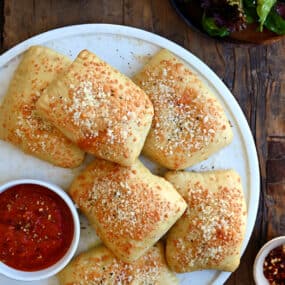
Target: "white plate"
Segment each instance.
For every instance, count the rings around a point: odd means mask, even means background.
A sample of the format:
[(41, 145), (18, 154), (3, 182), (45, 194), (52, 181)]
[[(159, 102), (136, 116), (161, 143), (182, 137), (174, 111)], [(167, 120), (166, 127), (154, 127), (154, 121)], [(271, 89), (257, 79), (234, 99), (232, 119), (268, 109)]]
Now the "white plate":
[[(209, 86), (220, 100), (224, 107), (233, 127), (234, 137), (232, 144), (212, 156), (207, 160), (191, 168), (193, 170), (227, 169), (232, 168), (238, 171), (241, 176), (248, 209), (248, 215), (246, 235), (243, 245), (243, 252), (248, 242), (256, 219), (259, 196), (259, 171), (257, 155), (253, 139), (247, 122), (240, 108), (232, 94), (214, 72), (190, 52), (170, 41), (154, 34), (130, 27), (104, 24), (88, 24), (62, 28), (50, 31), (34, 37), (14, 47), (0, 57), (0, 103), (4, 95), (12, 75), (19, 62), (21, 55), (29, 46), (38, 44), (50, 47), (73, 58), (83, 49), (87, 48), (128, 76), (132, 76), (147, 60), (151, 56), (161, 48), (166, 48), (178, 56), (191, 66), (201, 77), (204, 82)], [(10, 144), (0, 141), (0, 183), (16, 178), (31, 178), (47, 180), (58, 184), (66, 189), (78, 170), (68, 170), (59, 168), (24, 154)], [(215, 271), (201, 271), (178, 275), (182, 285), (223, 284), (231, 273)], [(50, 285), (57, 284), (56, 277), (38, 282), (30, 282), (25, 284)], [(88, 228), (83, 233), (82, 237), (81, 250), (87, 243), (85, 238), (92, 240), (92, 234)], [(11, 285), (17, 285), (22, 283), (0, 276), (0, 284)], [(148, 167), (157, 172), (159, 168), (143, 158)]]

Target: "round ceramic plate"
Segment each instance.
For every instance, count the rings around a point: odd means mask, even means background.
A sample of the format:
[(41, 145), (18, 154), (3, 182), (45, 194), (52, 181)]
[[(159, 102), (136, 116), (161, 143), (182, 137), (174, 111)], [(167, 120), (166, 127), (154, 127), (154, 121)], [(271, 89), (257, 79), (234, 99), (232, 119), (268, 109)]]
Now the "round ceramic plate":
[[(147, 61), (154, 54), (161, 48), (166, 48), (179, 57), (190, 66), (219, 98), (233, 127), (234, 139), (230, 145), (201, 163), (188, 170), (196, 170), (200, 171), (216, 169), (227, 169), (232, 168), (240, 173), (248, 209), (248, 216), (246, 234), (243, 244), (243, 252), (248, 243), (256, 218), (259, 196), (259, 172), (257, 155), (253, 139), (247, 122), (240, 108), (232, 94), (212, 70), (190, 52), (170, 41), (154, 34), (130, 27), (104, 24), (87, 24), (56, 29), (34, 37), (16, 46), (2, 55), (0, 59), (0, 104), (7, 89), (10, 80), (21, 58), (23, 52), (32, 45), (44, 45), (73, 58), (83, 49), (88, 49), (93, 52), (126, 75), (131, 76), (137, 72)], [(0, 184), (15, 178), (30, 178), (47, 180), (57, 184), (66, 189), (75, 175), (80, 169), (70, 170), (59, 168), (24, 154), (20, 150), (5, 142), (0, 140)], [(223, 284), (231, 273), (206, 270), (178, 275), (181, 285), (194, 285)], [(98, 242), (97, 238), (84, 219), (82, 219), (82, 228), (81, 243), (79, 251), (86, 249), (89, 245)], [(26, 283), (28, 285), (34, 284), (41, 285), (57, 285), (56, 277), (41, 281)], [(142, 161), (155, 173), (164, 171), (159, 167), (141, 156)], [(17, 285), (22, 283), (0, 276), (0, 284), (11, 285)]]

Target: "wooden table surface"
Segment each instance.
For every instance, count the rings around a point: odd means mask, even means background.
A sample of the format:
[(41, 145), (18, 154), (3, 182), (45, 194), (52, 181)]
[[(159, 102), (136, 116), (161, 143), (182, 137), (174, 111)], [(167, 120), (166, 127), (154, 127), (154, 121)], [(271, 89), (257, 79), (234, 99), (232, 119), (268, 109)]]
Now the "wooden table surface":
[(253, 261), (258, 250), (267, 240), (280, 235), (285, 235), (285, 93), (285, 39), (270, 45), (260, 46), (247, 46), (221, 42), (211, 39), (192, 30), (179, 18), (167, 0), (144, 0), (140, 1), (132, 0), (59, 0), (0, 0), (0, 22), (1, 40), (0, 51), (3, 52), (18, 43), (36, 34), (55, 28), (73, 24), (90, 23), (111, 23), (132, 26), (153, 32), (169, 39), (184, 47), (197, 56), (212, 68), (230, 89), (238, 101), (246, 116), (254, 137), (259, 157), (261, 174), (261, 196), (256, 224), (249, 244), (238, 269), (225, 284), (230, 285), (241, 285), (254, 284), (252, 274)]

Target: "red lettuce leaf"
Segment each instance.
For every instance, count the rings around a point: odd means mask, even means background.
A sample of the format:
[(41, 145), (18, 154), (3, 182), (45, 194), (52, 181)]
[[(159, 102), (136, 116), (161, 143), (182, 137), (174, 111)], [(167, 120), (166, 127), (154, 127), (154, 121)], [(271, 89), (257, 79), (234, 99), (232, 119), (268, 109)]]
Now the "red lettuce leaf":
[(226, 0), (201, 0), (201, 6), (204, 10), (206, 17), (213, 18), (215, 22), (218, 27), (225, 27), (231, 32), (235, 31), (239, 31), (246, 28), (246, 20), (245, 15), (242, 8), (242, 5), (239, 5), (240, 1)]

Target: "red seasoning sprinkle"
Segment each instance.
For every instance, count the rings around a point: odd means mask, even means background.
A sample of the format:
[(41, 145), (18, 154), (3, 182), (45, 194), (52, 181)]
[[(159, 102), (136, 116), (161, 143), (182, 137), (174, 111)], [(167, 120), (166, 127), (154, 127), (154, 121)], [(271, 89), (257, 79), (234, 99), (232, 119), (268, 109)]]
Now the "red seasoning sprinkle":
[(50, 83), (56, 77), (70, 64), (70, 60), (63, 56), (52, 51), (47, 48), (34, 46), (28, 49), (24, 55), (23, 59), (19, 65), (12, 80), (7, 94), (4, 99), (0, 112), (0, 119), (1, 139), (9, 142), (19, 147), (27, 153), (31, 154), (60, 166), (71, 168), (79, 165), (83, 158), (83, 153), (73, 146), (73, 145), (60, 131), (47, 121), (42, 119), (37, 113), (35, 106), (43, 91)]
[[(88, 191), (88, 200), (90, 204), (88, 206), (95, 209), (96, 217), (101, 226), (106, 231), (107, 237), (115, 242), (120, 237), (124, 237), (128, 239), (142, 240), (149, 232), (153, 231), (157, 223), (162, 219), (164, 214), (172, 210), (169, 204), (164, 202), (160, 197), (158, 192), (152, 190), (147, 184), (142, 181), (138, 181), (134, 180), (130, 183), (135, 175), (129, 173), (128, 168), (127, 167), (125, 172), (117, 175), (114, 173), (99, 180), (94, 184), (93, 188)], [(82, 205), (81, 199), (78, 204)]]
[[(153, 115), (153, 108), (150, 100), (143, 91), (126, 77), (119, 74), (116, 70), (93, 54), (85, 50), (80, 53), (77, 58), (70, 67), (64, 78), (58, 80), (48, 88), (43, 98), (48, 99), (48, 111), (40, 107), (44, 113), (49, 113), (44, 115), (54, 124), (63, 129), (68, 133), (73, 132), (72, 138), (80, 148), (105, 159), (112, 160), (117, 160), (117, 153), (126, 159), (133, 153), (129, 148), (129, 141), (136, 140), (136, 145), (140, 145), (142, 134), (146, 135), (149, 126)], [(61, 84), (65, 85), (67, 91), (57, 96), (52, 88), (58, 88)], [(54, 111), (50, 114), (50, 110)]]
[[(14, 129), (7, 129), (7, 140), (15, 144), (20, 145), (28, 152), (38, 155), (42, 153), (49, 153), (52, 155), (56, 155), (57, 149), (54, 147), (58, 140), (68, 143), (67, 142), (66, 138), (48, 122), (41, 119), (37, 114), (35, 110), (35, 104), (43, 91), (53, 79), (56, 75), (60, 74), (64, 68), (68, 66), (69, 60), (62, 56), (52, 56), (47, 50), (38, 55), (38, 60), (40, 60), (41, 64), (35, 64), (33, 60), (29, 66), (30, 77), (26, 79), (27, 89), (31, 89), (30, 94), (23, 92), (22, 94), (18, 93), (12, 95), (13, 98), (18, 98), (11, 106), (9, 111), (16, 117)], [(23, 72), (23, 68), (29, 63), (29, 58), (27, 54), (23, 61), (19, 67), (17, 72)], [(28, 53), (39, 52), (36, 48), (28, 50)], [(38, 74), (45, 76), (45, 80), (40, 80)], [(53, 141), (48, 144), (47, 141)], [(15, 86), (15, 78), (13, 82)]]
[(81, 254), (74, 258), (72, 262), (62, 271), (60, 272), (58, 276), (60, 280), (65, 280), (64, 284), (89, 285), (97, 285), (112, 284), (120, 285), (143, 284), (147, 285), (154, 284), (152, 285), (162, 284), (161, 281), (167, 275), (167, 281), (173, 280), (172, 284), (176, 284), (176, 278), (174, 278), (173, 274), (168, 271), (164, 257), (162, 244), (158, 244), (150, 249), (146, 254), (133, 263), (126, 263), (116, 258), (106, 247), (102, 246)]
[(181, 209), (180, 207), (184, 204), (181, 197), (178, 206), (175, 202), (166, 199), (162, 192), (169, 191), (166, 187), (160, 190), (155, 187), (160, 187), (160, 180), (155, 178), (147, 171), (137, 162), (130, 167), (125, 167), (102, 160), (98, 160), (89, 166), (82, 174), (77, 177), (76, 182), (71, 189), (70, 193), (73, 199), (95, 227), (97, 234), (105, 243), (108, 242), (117, 248), (117, 252), (131, 253), (135, 248), (136, 241), (143, 242), (148, 239), (155, 239), (157, 229), (163, 223), (168, 223)]
[(173, 248), (173, 253), (168, 250), (167, 254), (172, 263), (171, 266), (176, 272), (184, 272), (203, 269), (215, 269), (224, 266), (226, 270), (231, 268), (226, 260), (230, 257), (239, 257), (240, 253), (240, 247), (243, 239), (245, 227), (246, 213), (241, 185), (238, 182), (240, 176), (229, 170), (227, 171), (219, 171), (204, 173), (187, 173), (188, 176), (183, 173), (170, 173), (166, 175), (167, 180), (171, 182), (187, 203), (188, 208), (177, 223), (177, 228), (170, 233), (167, 241), (168, 245), (168, 249)]
[[(217, 140), (217, 136), (224, 130), (224, 125), (225, 119), (222, 108), (213, 95), (205, 88), (197, 75), (175, 57), (165, 53), (166, 58), (156, 62), (155, 61), (160, 55), (155, 56), (153, 60), (137, 75), (134, 78), (135, 82), (143, 89), (152, 101), (154, 108), (154, 116), (151, 129), (146, 143), (149, 148), (155, 149), (156, 153), (156, 157), (159, 162), (162, 156), (165, 160), (175, 160), (174, 162), (168, 161), (173, 166), (170, 168), (184, 168), (185, 163), (192, 157), (194, 153), (200, 152), (211, 145)], [(163, 50), (159, 53), (164, 55)]]
[[(186, 240), (195, 235), (199, 241), (200, 245), (188, 255), (185, 255), (183, 247), (184, 241), (179, 239), (176, 242), (176, 246), (181, 252), (184, 257), (181, 260), (181, 267), (186, 266), (188, 264), (193, 265), (196, 263), (215, 263), (217, 264), (222, 261), (225, 257), (236, 253), (235, 246), (239, 243), (243, 236), (239, 232), (242, 227), (242, 219), (239, 218), (242, 207), (242, 200), (240, 191), (236, 188), (219, 187), (217, 192), (212, 193), (206, 188), (198, 182), (197, 182), (187, 195), (183, 196), (189, 207), (187, 211), (185, 212), (184, 217), (191, 217), (191, 223), (189, 227), (189, 232), (190, 234), (185, 237)], [(191, 213), (197, 213), (194, 215)]]
[(263, 271), (264, 275), (267, 279), (268, 280), (270, 285), (285, 285), (285, 245), (282, 245), (277, 247), (270, 251), (270, 252), (265, 259), (263, 266)]

